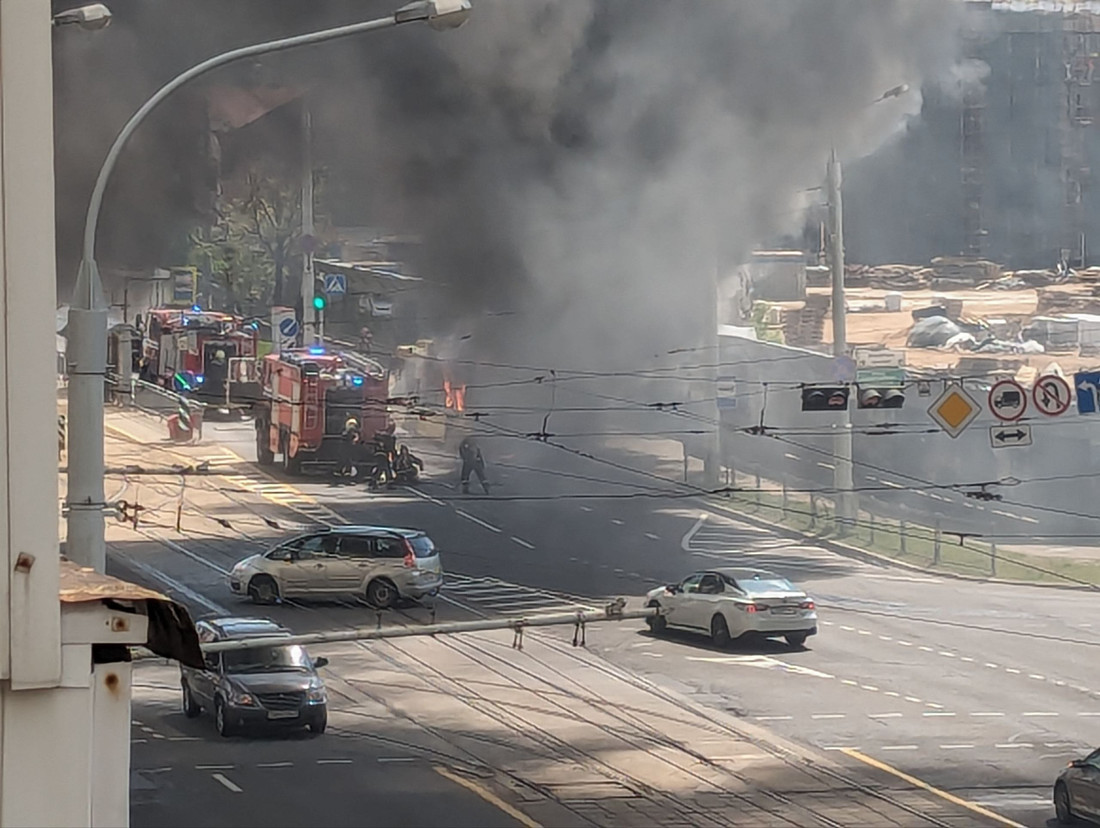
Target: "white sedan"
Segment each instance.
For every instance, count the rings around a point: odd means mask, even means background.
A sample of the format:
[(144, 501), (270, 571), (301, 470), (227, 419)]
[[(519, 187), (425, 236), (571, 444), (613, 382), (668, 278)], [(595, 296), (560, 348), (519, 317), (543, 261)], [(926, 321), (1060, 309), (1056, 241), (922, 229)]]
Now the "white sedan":
[(663, 613), (646, 619), (652, 632), (659, 633), (670, 627), (708, 633), (716, 646), (725, 647), (735, 638), (784, 638), (791, 647), (802, 647), (808, 637), (817, 633), (817, 615), (814, 601), (784, 578), (763, 570), (721, 568), (695, 572), (679, 583), (657, 588), (647, 593), (647, 607), (659, 607)]

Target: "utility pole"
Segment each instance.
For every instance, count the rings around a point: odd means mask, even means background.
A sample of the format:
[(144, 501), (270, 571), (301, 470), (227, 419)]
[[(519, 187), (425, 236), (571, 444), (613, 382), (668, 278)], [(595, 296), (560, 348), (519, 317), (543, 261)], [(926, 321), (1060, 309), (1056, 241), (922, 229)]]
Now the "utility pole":
[[(842, 177), (841, 165), (833, 148), (828, 165), (828, 231), (831, 274), (832, 298), (833, 353), (837, 361), (847, 356), (843, 228)], [(837, 525), (839, 534), (845, 535), (854, 524), (858, 506), (854, 490), (852, 460), (852, 429), (850, 409), (846, 407), (834, 437), (834, 487), (837, 493)]]
[(302, 315), (302, 343), (303, 347), (313, 344), (317, 341), (318, 327), (315, 321), (317, 314), (313, 306), (315, 282), (313, 261), (314, 203), (311, 114), (307, 98), (303, 94), (302, 105), (302, 136), (301, 207), (302, 222), (301, 239), (303, 262), (301, 289)]

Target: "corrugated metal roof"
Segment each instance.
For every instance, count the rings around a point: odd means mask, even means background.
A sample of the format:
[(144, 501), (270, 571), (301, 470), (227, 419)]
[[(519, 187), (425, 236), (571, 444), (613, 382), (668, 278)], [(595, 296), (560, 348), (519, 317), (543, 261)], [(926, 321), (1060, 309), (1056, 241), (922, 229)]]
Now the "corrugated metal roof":
[(62, 556), (60, 563), (60, 573), (59, 596), (62, 603), (81, 603), (111, 599), (131, 601), (153, 600), (162, 601), (171, 601), (165, 595), (125, 581), (97, 572), (89, 567), (83, 567)]

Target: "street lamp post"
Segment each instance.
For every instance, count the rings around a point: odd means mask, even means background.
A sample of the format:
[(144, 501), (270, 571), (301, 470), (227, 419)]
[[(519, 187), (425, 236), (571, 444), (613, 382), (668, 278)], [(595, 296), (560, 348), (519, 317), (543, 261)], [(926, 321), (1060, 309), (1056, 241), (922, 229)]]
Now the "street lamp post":
[(102, 284), (95, 259), (96, 230), (107, 183), (126, 144), (143, 121), (173, 92), (200, 76), (235, 61), (415, 22), (424, 22), (438, 31), (463, 25), (470, 12), (469, 0), (416, 0), (386, 17), (234, 49), (203, 61), (165, 84), (134, 113), (111, 145), (93, 187), (85, 223), (81, 261), (69, 317), (69, 401), (70, 445), (67, 508), (67, 555), (74, 561), (102, 572), (106, 563), (104, 472), (104, 385), (106, 377), (107, 310)]

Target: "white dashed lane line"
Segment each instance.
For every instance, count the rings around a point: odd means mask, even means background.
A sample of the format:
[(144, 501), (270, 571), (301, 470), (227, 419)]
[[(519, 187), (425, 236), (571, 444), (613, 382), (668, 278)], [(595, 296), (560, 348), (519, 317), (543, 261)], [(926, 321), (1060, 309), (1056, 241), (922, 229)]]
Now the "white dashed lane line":
[(223, 773), (213, 773), (211, 777), (230, 791), (236, 793), (241, 793), (244, 791), (240, 787), (230, 780)]
[(656, 541), (660, 540), (660, 537), (657, 535), (646, 531), (645, 536), (646, 538)]
[(495, 533), (501, 533), (501, 529), (469, 513), (459, 509), (454, 509), (454, 512), (458, 515), (479, 525)]
[(515, 536), (511, 536), (511, 540), (515, 543), (521, 546), (530, 550), (534, 550), (535, 549), (534, 545), (521, 538)]

